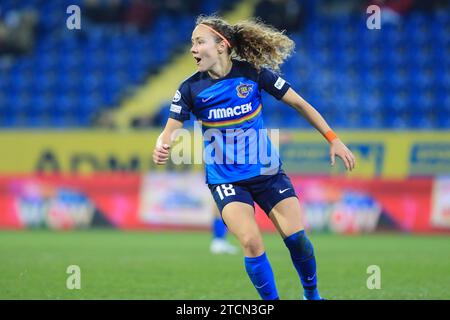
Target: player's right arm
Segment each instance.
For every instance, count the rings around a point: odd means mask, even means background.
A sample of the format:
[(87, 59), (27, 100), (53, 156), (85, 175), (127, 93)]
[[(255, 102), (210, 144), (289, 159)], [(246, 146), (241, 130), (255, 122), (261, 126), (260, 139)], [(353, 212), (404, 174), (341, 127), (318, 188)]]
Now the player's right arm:
[(179, 129), (183, 128), (183, 122), (175, 119), (169, 118), (163, 131), (158, 138), (153, 152), (153, 160), (155, 164), (160, 165), (166, 164), (169, 158), (171, 145), (175, 138), (176, 138), (174, 132)]
[(175, 132), (183, 127), (183, 123), (190, 118), (190, 113), (193, 106), (190, 89), (188, 84), (185, 80), (180, 86), (173, 98), (169, 113), (169, 118), (163, 131), (157, 140), (153, 155), (154, 162), (158, 165), (162, 165), (166, 163), (169, 157), (171, 144), (176, 139)]

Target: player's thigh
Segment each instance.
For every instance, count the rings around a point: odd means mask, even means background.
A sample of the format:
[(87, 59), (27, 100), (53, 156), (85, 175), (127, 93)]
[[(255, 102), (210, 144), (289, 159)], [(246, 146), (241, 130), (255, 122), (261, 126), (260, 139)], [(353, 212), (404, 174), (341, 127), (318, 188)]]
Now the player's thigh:
[(272, 209), (269, 214), (269, 217), (275, 226), (282, 237), (285, 238), (299, 231), (304, 229), (304, 225), (303, 220), (301, 209), (298, 198), (294, 197), (289, 197), (278, 202)]
[(275, 175), (252, 187), (252, 190), (255, 194), (255, 200), (266, 214), (267, 214), (283, 238), (301, 230), (303, 230), (303, 225), (300, 205), (293, 184), (287, 175), (282, 171), (281, 171)]
[(227, 226), (228, 230), (235, 235), (244, 247), (248, 245), (259, 241), (261, 238), (260, 232), (255, 219), (254, 212), (254, 200), (248, 187), (239, 184), (227, 183), (229, 184), (209, 185), (210, 190), (213, 196), (224, 222)]
[(227, 226), (230, 231), (240, 239), (244, 238), (247, 235), (259, 235), (260, 233), (259, 229), (256, 222), (254, 212), (254, 208), (247, 203), (237, 202), (231, 202), (225, 206), (222, 212), (222, 217)]
[(264, 251), (263, 239), (255, 218), (254, 207), (245, 202), (229, 202), (222, 210), (222, 217), (227, 226), (229, 231), (237, 237), (243, 248), (246, 256), (260, 256)]

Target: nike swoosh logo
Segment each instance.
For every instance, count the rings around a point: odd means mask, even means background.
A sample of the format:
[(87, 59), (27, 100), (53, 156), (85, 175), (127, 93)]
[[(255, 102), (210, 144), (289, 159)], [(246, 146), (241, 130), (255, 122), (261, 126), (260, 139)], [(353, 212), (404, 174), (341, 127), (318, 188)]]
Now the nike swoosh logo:
[(286, 191), (292, 188), (286, 188), (288, 189), (280, 190), (279, 189), (279, 193), (282, 194)]
[(206, 102), (210, 100), (210, 99), (214, 97), (212, 94), (211, 96), (206, 99), (202, 99), (202, 102)]
[(259, 286), (255, 285), (255, 288), (259, 289), (262, 288), (268, 284), (268, 282), (264, 283), (263, 285)]
[(316, 274), (315, 274), (311, 277), (307, 277), (307, 281), (311, 281), (315, 278)]

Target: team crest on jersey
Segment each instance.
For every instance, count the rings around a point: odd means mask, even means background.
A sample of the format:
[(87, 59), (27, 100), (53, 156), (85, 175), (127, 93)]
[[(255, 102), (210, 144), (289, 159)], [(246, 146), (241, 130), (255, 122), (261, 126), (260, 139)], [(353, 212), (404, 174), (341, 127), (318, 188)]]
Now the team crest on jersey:
[(236, 87), (238, 97), (242, 98), (246, 98), (253, 89), (253, 84), (246, 84), (240, 83), (240, 85)]

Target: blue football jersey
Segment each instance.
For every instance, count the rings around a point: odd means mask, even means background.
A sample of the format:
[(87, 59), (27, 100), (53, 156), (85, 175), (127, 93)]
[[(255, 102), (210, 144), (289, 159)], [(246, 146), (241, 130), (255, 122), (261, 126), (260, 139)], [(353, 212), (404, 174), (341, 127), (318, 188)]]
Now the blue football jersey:
[(263, 68), (258, 72), (249, 62), (233, 60), (232, 70), (224, 77), (219, 79), (212, 79), (207, 72), (197, 72), (183, 82), (177, 90), (170, 107), (170, 113), (169, 117), (181, 121), (189, 120), (191, 112), (202, 124), (204, 147), (204, 158), (206, 174), (206, 182), (210, 184), (219, 184), (239, 181), (262, 175), (276, 174), (281, 169), (281, 163), (277, 151), (273, 148), (263, 122), (262, 109), (261, 90), (265, 90), (277, 99), (281, 99), (290, 87), (290, 84), (269, 69)]

